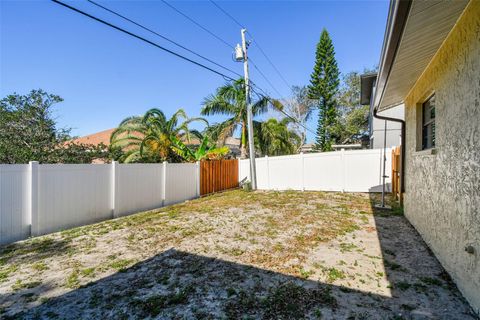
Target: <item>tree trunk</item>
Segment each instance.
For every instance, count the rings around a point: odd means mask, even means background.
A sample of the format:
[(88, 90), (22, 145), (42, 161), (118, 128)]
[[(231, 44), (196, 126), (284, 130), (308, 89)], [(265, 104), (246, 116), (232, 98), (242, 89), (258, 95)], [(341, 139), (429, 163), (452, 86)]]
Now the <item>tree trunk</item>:
[(240, 156), (241, 159), (246, 159), (247, 157), (247, 151), (245, 146), (243, 145), (241, 145), (240, 150), (241, 153)]
[(240, 153), (240, 158), (243, 159), (247, 158), (247, 151), (246, 146), (247, 142), (246, 135), (246, 125), (247, 124), (243, 123), (241, 136), (240, 149), (241, 155)]

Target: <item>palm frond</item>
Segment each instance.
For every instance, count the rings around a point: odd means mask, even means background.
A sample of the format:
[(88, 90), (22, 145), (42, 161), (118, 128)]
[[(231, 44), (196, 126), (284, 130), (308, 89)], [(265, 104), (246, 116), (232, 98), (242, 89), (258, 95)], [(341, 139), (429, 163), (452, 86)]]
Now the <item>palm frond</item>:
[(238, 125), (238, 123), (235, 118), (231, 118), (221, 123), (215, 124), (207, 128), (206, 136), (207, 134), (211, 140), (217, 142), (217, 145), (223, 145), (225, 142), (226, 138), (227, 138), (233, 134)]
[(120, 122), (119, 127), (121, 127), (127, 124), (128, 123), (133, 123), (137, 122), (140, 123), (142, 119), (142, 117), (138, 116), (131, 116), (126, 118)]
[(126, 163), (130, 163), (135, 162), (141, 159), (141, 156), (139, 150), (133, 150), (131, 151), (126, 153), (124, 156), (123, 162)]
[(166, 117), (162, 110), (161, 110), (157, 108), (152, 108), (146, 112), (143, 118), (143, 122), (147, 122), (149, 118), (155, 118), (160, 119), (160, 121), (164, 123), (167, 121), (166, 118)]
[(214, 96), (215, 95), (211, 95), (204, 99), (202, 103), (201, 115), (207, 115), (205, 116), (221, 114), (222, 115), (233, 115), (238, 113), (238, 109), (231, 103), (223, 97), (218, 95)]
[(134, 148), (140, 146), (140, 145), (143, 140), (138, 141), (134, 141), (127, 139), (123, 139), (121, 140), (117, 140), (113, 143), (111, 145), (112, 147), (119, 148), (126, 150), (130, 148)]

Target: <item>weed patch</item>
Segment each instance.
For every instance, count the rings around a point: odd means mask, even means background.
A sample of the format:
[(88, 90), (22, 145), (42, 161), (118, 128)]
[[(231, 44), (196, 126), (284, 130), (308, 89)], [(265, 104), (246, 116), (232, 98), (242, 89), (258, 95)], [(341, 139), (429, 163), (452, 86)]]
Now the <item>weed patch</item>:
[(109, 265), (109, 267), (114, 269), (118, 271), (125, 271), (127, 267), (134, 263), (134, 260), (132, 259), (121, 259), (113, 261)]
[(307, 289), (292, 282), (288, 282), (272, 288), (263, 296), (250, 292), (248, 293), (243, 291), (236, 295), (235, 298), (228, 302), (224, 310), (228, 319), (238, 319), (248, 317), (267, 319), (297, 319), (306, 317), (308, 313), (312, 312), (320, 306), (328, 306), (334, 308), (336, 305), (336, 299), (332, 296), (330, 287), (314, 289)]
[(327, 271), (327, 278), (330, 283), (335, 281), (339, 279), (345, 279), (346, 277), (345, 273), (342, 271), (335, 268), (329, 268)]
[(143, 314), (153, 317), (157, 316), (162, 310), (168, 307), (180, 304), (185, 304), (188, 300), (189, 295), (194, 291), (192, 287), (188, 286), (178, 291), (178, 292), (166, 295), (155, 295), (151, 296), (144, 300), (136, 300), (132, 302), (133, 306), (139, 308)]
[(18, 279), (12, 286), (12, 290), (16, 291), (25, 289), (29, 289), (34, 288), (40, 285), (42, 283), (39, 281), (23, 282), (22, 280)]

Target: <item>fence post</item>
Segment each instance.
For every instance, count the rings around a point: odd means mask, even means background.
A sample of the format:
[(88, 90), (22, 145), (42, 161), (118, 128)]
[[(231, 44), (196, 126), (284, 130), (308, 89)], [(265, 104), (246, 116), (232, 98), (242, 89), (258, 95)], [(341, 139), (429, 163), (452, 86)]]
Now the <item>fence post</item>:
[(110, 190), (111, 194), (110, 193), (111, 198), (112, 218), (116, 218), (116, 217), (118, 213), (116, 212), (117, 208), (116, 202), (117, 184), (117, 180), (118, 162), (116, 161), (112, 161), (111, 166), (111, 183), (110, 181), (111, 186)]
[(162, 187), (161, 192), (162, 202), (162, 206), (165, 206), (166, 200), (166, 192), (167, 168), (167, 161), (164, 161), (162, 164)]
[(345, 180), (346, 176), (345, 172), (346, 168), (345, 154), (345, 150), (343, 147), (341, 150), (341, 154), (342, 172), (342, 178), (341, 176), (342, 182), (342, 193), (345, 192), (346, 185)]
[(35, 236), (39, 235), (39, 227), (38, 204), (38, 169), (39, 163), (36, 161), (29, 161), (29, 195), (28, 204), (30, 219), (30, 236)]
[(304, 156), (303, 152), (300, 152), (301, 170), (301, 182), (302, 186), (301, 187), (302, 191), (305, 191), (305, 178), (304, 161)]
[(200, 161), (196, 161), (196, 196), (197, 198), (200, 197), (200, 183), (201, 179), (200, 174)]
[(267, 176), (267, 190), (270, 190), (270, 181), (269, 164), (269, 160), (268, 155), (265, 155), (266, 174)]

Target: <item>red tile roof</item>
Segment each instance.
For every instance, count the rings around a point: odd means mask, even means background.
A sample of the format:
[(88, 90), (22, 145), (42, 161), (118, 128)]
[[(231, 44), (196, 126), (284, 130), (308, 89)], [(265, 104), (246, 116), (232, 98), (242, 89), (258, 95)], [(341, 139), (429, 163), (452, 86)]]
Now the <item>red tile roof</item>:
[[(111, 135), (116, 128), (110, 129), (95, 133), (74, 139), (67, 143), (86, 144), (98, 145), (102, 143), (106, 146), (110, 146), (110, 139)], [(228, 137), (225, 142), (226, 145), (233, 146), (237, 146), (240, 144), (240, 140), (238, 138)], [(201, 142), (198, 139), (193, 137), (188, 144), (193, 145), (197, 145)]]
[(70, 142), (80, 144), (89, 144), (98, 145), (102, 143), (107, 146), (111, 145), (110, 144), (110, 137), (113, 132), (116, 128), (111, 128), (113, 129), (110, 129), (99, 132), (81, 137), (74, 139)]

